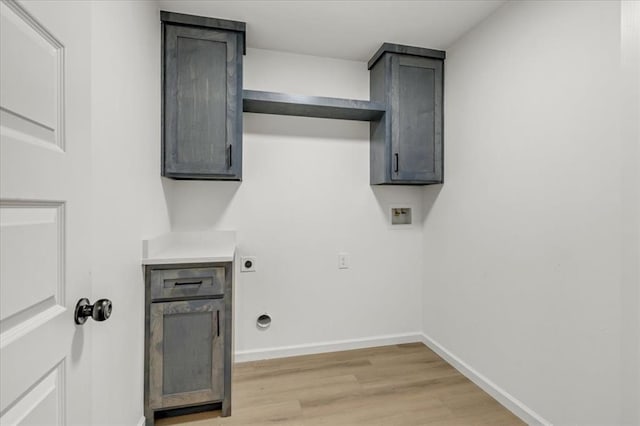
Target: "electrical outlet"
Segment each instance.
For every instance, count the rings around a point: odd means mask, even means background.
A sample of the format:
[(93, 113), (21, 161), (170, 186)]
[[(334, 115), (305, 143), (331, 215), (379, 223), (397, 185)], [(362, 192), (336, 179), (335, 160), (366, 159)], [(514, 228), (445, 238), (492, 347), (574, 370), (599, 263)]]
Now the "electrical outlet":
[(338, 268), (341, 269), (347, 269), (350, 267), (349, 256), (347, 253), (338, 253)]
[(256, 268), (256, 257), (254, 256), (242, 256), (241, 259), (241, 267), (240, 271), (243, 272), (254, 272), (256, 271), (255, 266)]

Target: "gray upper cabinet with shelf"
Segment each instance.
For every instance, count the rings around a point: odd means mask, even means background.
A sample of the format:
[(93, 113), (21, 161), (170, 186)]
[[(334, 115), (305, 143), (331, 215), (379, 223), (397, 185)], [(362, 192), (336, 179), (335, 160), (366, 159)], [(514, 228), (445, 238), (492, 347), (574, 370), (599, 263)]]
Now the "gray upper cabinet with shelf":
[(388, 111), (380, 121), (371, 121), (370, 136), (370, 184), (410, 184), (421, 185), (443, 183), (443, 73), (445, 52), (436, 50), (385, 43), (369, 62), (370, 76), (370, 100), (386, 103)]
[(162, 175), (167, 177), (181, 179), (242, 180), (242, 63), (245, 46), (245, 23), (239, 22), (180, 14), (162, 11), (161, 16), (163, 36), (163, 141)]
[(384, 43), (368, 63), (370, 74), (370, 100), (328, 98), (243, 90), (242, 65), (245, 48), (245, 23), (240, 22), (161, 11), (163, 46), (163, 112), (162, 175), (176, 179), (225, 180), (242, 180), (242, 112), (248, 112), (338, 119), (370, 121), (370, 184), (428, 185), (443, 183), (443, 113), (444, 51), (388, 43)]

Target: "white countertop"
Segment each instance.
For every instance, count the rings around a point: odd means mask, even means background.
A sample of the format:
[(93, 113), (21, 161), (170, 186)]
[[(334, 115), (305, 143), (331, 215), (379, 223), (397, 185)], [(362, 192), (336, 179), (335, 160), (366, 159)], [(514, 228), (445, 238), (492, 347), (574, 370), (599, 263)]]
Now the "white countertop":
[(235, 247), (235, 231), (207, 231), (205, 232), (173, 232), (148, 240), (143, 240), (142, 265), (148, 265), (183, 263), (227, 262), (234, 261)]

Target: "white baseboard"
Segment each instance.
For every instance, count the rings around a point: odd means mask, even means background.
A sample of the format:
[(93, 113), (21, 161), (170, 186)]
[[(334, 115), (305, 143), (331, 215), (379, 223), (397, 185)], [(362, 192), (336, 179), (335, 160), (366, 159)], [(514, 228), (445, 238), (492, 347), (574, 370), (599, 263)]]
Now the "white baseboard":
[(234, 362), (239, 363), (260, 360), (321, 353), (332, 352), (373, 347), (406, 343), (423, 342), (423, 334), (418, 332), (413, 333), (408, 333), (346, 340), (288, 346), (253, 350), (235, 351)]
[(465, 376), (481, 388), (509, 410), (529, 425), (552, 425), (552, 423), (546, 420), (541, 416), (487, 378), (475, 370), (470, 366), (430, 337), (422, 333), (422, 342)]
[(140, 419), (137, 424), (137, 426), (145, 426), (146, 420), (145, 416), (143, 415)]

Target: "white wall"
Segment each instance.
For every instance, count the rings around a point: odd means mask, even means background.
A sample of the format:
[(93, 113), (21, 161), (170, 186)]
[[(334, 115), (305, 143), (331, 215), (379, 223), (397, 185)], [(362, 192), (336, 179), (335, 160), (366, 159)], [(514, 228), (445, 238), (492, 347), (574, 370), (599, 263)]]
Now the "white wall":
[[(385, 336), (419, 332), (420, 327), (421, 257), (421, 188), (372, 188), (369, 184), (369, 123), (293, 117), (244, 114), (244, 182), (200, 182), (163, 180), (174, 230), (237, 229), (238, 254), (257, 256), (257, 272), (236, 274), (235, 327), (237, 361), (241, 360), (299, 352), (320, 350), (335, 341), (379, 338)], [(368, 99), (368, 72), (365, 63), (248, 49), (244, 70), (244, 88), (310, 95)], [(413, 203), (418, 227), (408, 230), (389, 230), (385, 213), (388, 203)], [(260, 332), (255, 325), (256, 316), (264, 312), (271, 313), (273, 320), (270, 330)], [(343, 271), (337, 268), (337, 252), (350, 253), (351, 268)]]
[(424, 325), (425, 334), (553, 424), (619, 424), (624, 420), (621, 413), (621, 341), (632, 335), (621, 335), (621, 233), (622, 201), (637, 184), (621, 189), (623, 160), (619, 123), (620, 4), (616, 2), (534, 2), (510, 2), (449, 48), (446, 65), (445, 150), (446, 182), (442, 188), (427, 188), (424, 233)]
[(112, 317), (104, 323), (89, 322), (86, 326), (93, 335), (93, 416), (91, 424), (135, 425), (142, 416), (143, 392), (144, 288), (140, 263), (142, 238), (168, 231), (169, 222), (160, 176), (160, 31), (158, 7), (154, 2), (131, 2), (94, 2), (92, 25), (92, 103), (93, 195), (92, 300), (103, 297), (111, 298), (114, 308)]
[(640, 18), (640, 1), (624, 1), (621, 8), (621, 27), (622, 102), (622, 150), (623, 160), (621, 178), (621, 188), (623, 192), (621, 224), (623, 228), (622, 287), (621, 329), (622, 373), (623, 380), (622, 397), (622, 406), (623, 420), (629, 424), (640, 424), (640, 237)]

